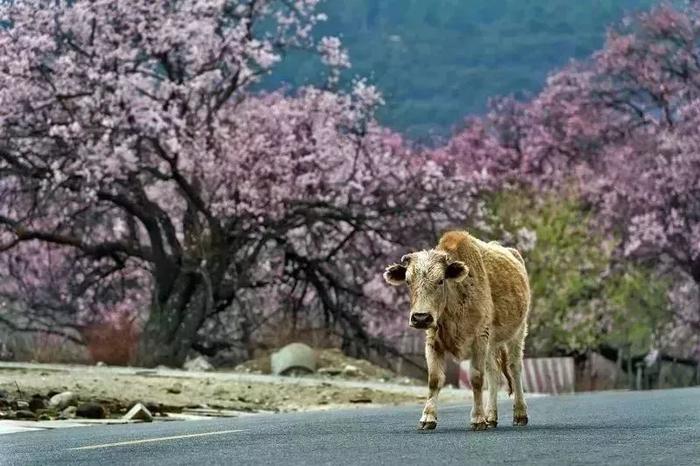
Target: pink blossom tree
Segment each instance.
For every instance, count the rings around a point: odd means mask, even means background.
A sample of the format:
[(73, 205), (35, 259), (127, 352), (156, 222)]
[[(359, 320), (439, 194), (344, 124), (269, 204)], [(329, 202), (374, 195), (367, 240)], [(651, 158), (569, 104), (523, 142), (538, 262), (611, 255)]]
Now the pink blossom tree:
[[(620, 257), (650, 263), (690, 278), (700, 290), (700, 111), (700, 7), (692, 4), (683, 10), (662, 6), (623, 22), (619, 27), (611, 29), (604, 48), (586, 62), (574, 63), (551, 76), (542, 92), (529, 102), (520, 103), (510, 99), (498, 101), (487, 116), (470, 122), (437, 152), (451, 154), (464, 171), (479, 168), (489, 175), (489, 182), (497, 189), (511, 184), (540, 189), (567, 189), (581, 194), (595, 210), (602, 225), (620, 239)], [(696, 332), (700, 329), (700, 308), (676, 307), (676, 320)], [(693, 300), (672, 300), (675, 304)]]
[[(558, 121), (567, 137), (542, 145), (557, 151), (581, 181), (584, 193), (597, 206), (606, 225), (621, 236), (624, 256), (655, 262), (685, 274), (700, 287), (700, 135), (698, 131), (700, 120), (700, 46), (700, 10), (694, 5), (683, 11), (664, 6), (641, 15), (621, 28), (610, 32), (606, 45), (587, 66), (573, 67), (552, 78), (549, 88), (535, 103), (545, 115), (551, 111), (559, 115)], [(688, 309), (678, 309), (686, 325), (700, 331), (700, 307), (689, 317)], [(569, 135), (573, 135), (576, 144), (570, 142)]]
[[(304, 312), (308, 319), (322, 318), (339, 331), (348, 349), (360, 354), (375, 341), (368, 333), (369, 321), (386, 318), (363, 310), (380, 308), (365, 286), (384, 264), (385, 257), (407, 238), (414, 245), (431, 239), (453, 208), (463, 213), (468, 202), (449, 201), (459, 184), (444, 177), (444, 166), (409, 154), (400, 137), (379, 127), (372, 115), (382, 96), (360, 79), (349, 92), (304, 88), (292, 95), (281, 93), (255, 94), (250, 87), (277, 64), (286, 48), (302, 48), (321, 53), (331, 87), (350, 62), (336, 38), (312, 39), (312, 27), (324, 17), (313, 12), (318, 0), (189, 0), (185, 1), (117, 0), (44, 2), (28, 0), (0, 6), (0, 17), (10, 26), (0, 31), (0, 261), (17, 266), (0, 269), (0, 292), (6, 308), (25, 313), (24, 328), (53, 327), (57, 321), (40, 323), (38, 309), (52, 317), (64, 311), (63, 324), (79, 327), (97, 314), (122, 309), (146, 309), (138, 355), (141, 365), (181, 365), (191, 347), (204, 347), (201, 331), (206, 322), (225, 312), (251, 313)], [(250, 308), (264, 303), (267, 309)]]

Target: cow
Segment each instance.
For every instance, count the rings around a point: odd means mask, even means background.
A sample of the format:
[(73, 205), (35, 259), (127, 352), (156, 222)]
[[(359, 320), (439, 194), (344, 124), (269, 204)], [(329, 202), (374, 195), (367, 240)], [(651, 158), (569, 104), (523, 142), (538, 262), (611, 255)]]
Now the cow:
[[(484, 242), (464, 231), (449, 231), (442, 236), (436, 248), (407, 254), (401, 258), (401, 263), (389, 265), (384, 272), (385, 281), (394, 286), (406, 284), (410, 293), (409, 326), (426, 332), (425, 352), (428, 369), (428, 395), (418, 427), (422, 430), (431, 430), (437, 427), (437, 397), (445, 381), (445, 355), (450, 353), (461, 360), (470, 354), (472, 359), (470, 376), (474, 402), (471, 414), (471, 429), (477, 431), (496, 427), (498, 422), (497, 394), (502, 372), (507, 381), (510, 395), (514, 394), (513, 413), (513, 425), (523, 426), (528, 424), (527, 406), (524, 399), (522, 379), (522, 363), (524, 343), (528, 328), (527, 322), (531, 298), (527, 272), (523, 258), (516, 249), (502, 246), (496, 242)], [(488, 400), (484, 411), (482, 395), (484, 380), (488, 387)]]

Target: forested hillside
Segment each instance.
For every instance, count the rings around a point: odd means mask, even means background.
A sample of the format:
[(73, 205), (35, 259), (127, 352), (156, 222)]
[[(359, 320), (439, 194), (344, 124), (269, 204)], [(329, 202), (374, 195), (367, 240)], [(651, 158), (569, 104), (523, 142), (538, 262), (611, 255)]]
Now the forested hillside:
[[(581, 2), (561, 0), (327, 0), (322, 6), (329, 19), (316, 30), (319, 35), (340, 35), (349, 51), (353, 67), (348, 76), (370, 76), (384, 93), (387, 103), (380, 115), (384, 123), (416, 137), (423, 137), (431, 133), (445, 134), (467, 114), (483, 112), (490, 98), (499, 95), (539, 91), (548, 73), (575, 58), (585, 57), (603, 45), (606, 28), (621, 19), (625, 13), (647, 8), (655, 0), (593, 0)], [(308, 59), (291, 58), (272, 84), (283, 82), (298, 84), (317, 76), (318, 65)]]

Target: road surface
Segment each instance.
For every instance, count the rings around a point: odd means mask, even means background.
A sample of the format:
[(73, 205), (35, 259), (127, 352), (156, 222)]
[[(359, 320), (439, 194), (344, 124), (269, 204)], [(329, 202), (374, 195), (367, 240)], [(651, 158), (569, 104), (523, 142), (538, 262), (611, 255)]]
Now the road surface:
[(326, 464), (330, 465), (361, 464), (403, 465), (511, 463), (518, 464), (694, 465), (700, 465), (700, 388), (638, 392), (611, 392), (530, 399), (530, 426), (511, 428), (510, 402), (501, 403), (501, 425), (495, 430), (472, 432), (467, 430), (467, 404), (440, 406), (438, 428), (434, 431), (416, 431), (421, 406), (363, 408), (351, 410), (253, 416), (205, 421), (76, 428), (0, 435), (0, 465), (86, 464), (107, 465), (198, 465), (235, 464), (286, 465)]

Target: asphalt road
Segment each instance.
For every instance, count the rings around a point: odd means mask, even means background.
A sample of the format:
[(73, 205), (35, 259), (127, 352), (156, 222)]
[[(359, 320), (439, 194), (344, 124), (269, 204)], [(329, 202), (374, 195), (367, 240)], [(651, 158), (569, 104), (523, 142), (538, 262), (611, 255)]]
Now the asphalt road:
[(73, 428), (12, 434), (0, 436), (0, 465), (60, 464), (131, 465), (150, 464), (159, 465), (259, 464), (263, 465), (350, 464), (482, 464), (486, 463), (541, 464), (700, 465), (700, 388), (639, 392), (613, 392), (530, 399), (530, 426), (511, 428), (510, 402), (502, 403), (500, 425), (496, 430), (473, 432), (467, 430), (468, 405), (440, 406), (438, 428), (434, 431), (416, 431), (421, 406), (366, 408), (351, 410), (254, 416), (207, 421)]

